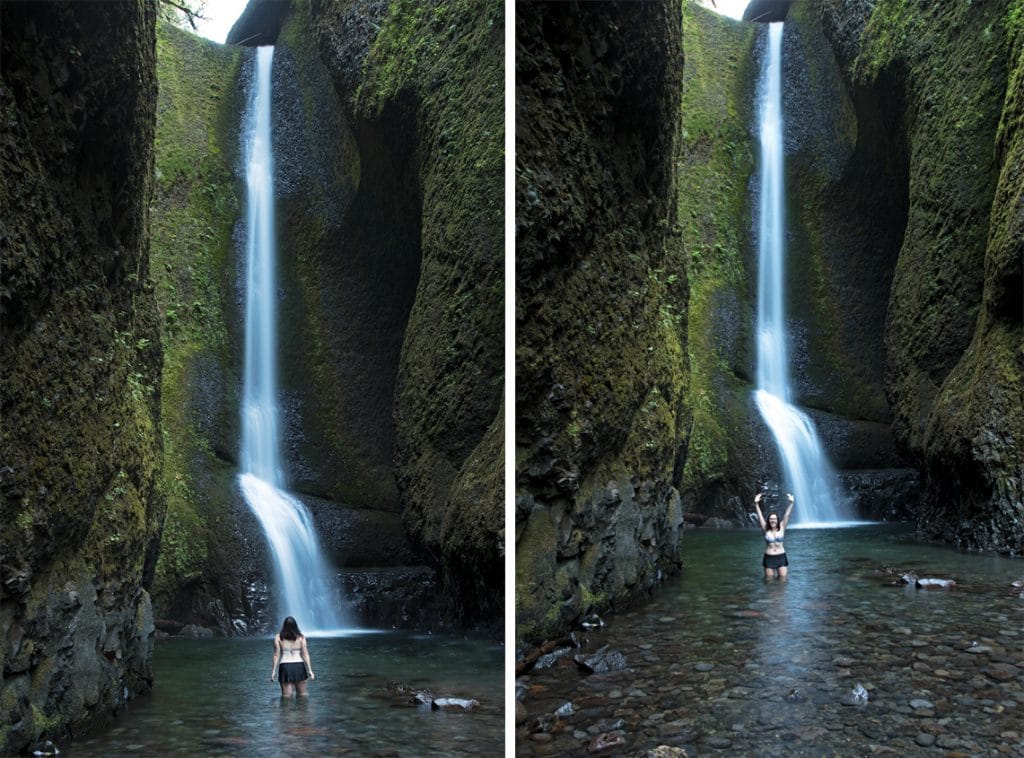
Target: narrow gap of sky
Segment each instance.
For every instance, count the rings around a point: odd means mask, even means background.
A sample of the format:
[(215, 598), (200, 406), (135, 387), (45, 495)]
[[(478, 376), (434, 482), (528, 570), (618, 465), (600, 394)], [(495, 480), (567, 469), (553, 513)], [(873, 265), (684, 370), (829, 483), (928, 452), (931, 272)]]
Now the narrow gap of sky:
[(207, 0), (201, 13), (205, 18), (196, 20), (197, 33), (206, 38), (219, 43), (225, 43), (227, 35), (235, 21), (239, 18), (247, 4), (248, 0)]
[[(206, 38), (219, 43), (224, 43), (231, 27), (243, 12), (248, 0), (207, 0), (202, 12), (205, 19), (197, 20), (198, 33)], [(700, 0), (702, 5), (723, 15), (737, 19), (741, 18), (749, 0)]]
[(735, 19), (741, 19), (749, 0), (714, 0), (714, 4), (711, 0), (700, 0), (701, 4), (710, 9), (722, 15), (728, 16)]

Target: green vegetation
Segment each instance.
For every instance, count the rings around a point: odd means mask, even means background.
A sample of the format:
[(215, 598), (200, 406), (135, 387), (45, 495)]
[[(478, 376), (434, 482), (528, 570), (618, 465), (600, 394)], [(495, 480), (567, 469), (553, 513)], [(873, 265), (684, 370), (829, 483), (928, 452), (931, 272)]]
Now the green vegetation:
[[(752, 117), (753, 89), (757, 76), (750, 59), (757, 26), (729, 20), (688, 0), (683, 7), (683, 43), (686, 56), (680, 112), (682, 135), (682, 155), (677, 173), (679, 187), (678, 214), (683, 246), (688, 255), (690, 293), (687, 338), (690, 371), (687, 397), (692, 423), (682, 486), (686, 491), (697, 491), (708, 482), (721, 478), (730, 467), (730, 451), (743, 417), (743, 402), (735, 402), (733, 393), (742, 383), (734, 377), (736, 362), (750, 357), (731, 355), (719, 340), (722, 301), (747, 305), (749, 277), (744, 262), (749, 246), (748, 232), (750, 225), (748, 183), (754, 164), (749, 134)], [(746, 325), (736, 337), (739, 344), (750, 344)]]
[(236, 82), (242, 52), (211, 43), (166, 23), (157, 25), (158, 115), (156, 137), (156, 187), (151, 219), (151, 267), (161, 319), (164, 360), (161, 400), (164, 445), (163, 488), (168, 502), (162, 549), (157, 567), (157, 589), (173, 587), (202, 573), (206, 557), (208, 506), (193, 484), (194, 466), (203, 459), (210, 468), (219, 466), (212, 454), (212, 442), (200, 431), (194, 409), (196, 360), (211, 360), (224, 367), (231, 365), (228, 329), (229, 314), (224, 292), (230, 292), (231, 236), (239, 207), (234, 171), (239, 108)]

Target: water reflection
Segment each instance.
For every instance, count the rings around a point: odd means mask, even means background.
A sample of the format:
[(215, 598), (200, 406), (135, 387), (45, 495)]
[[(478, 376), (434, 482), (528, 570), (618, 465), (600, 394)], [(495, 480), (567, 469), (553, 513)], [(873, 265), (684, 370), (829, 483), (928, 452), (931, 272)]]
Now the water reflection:
[[(648, 603), (611, 617), (607, 628), (591, 635), (591, 644), (609, 644), (627, 657), (628, 671), (582, 677), (571, 662), (531, 674), (527, 679), (529, 723), (516, 734), (519, 754), (587, 755), (590, 742), (600, 733), (621, 732), (626, 754), (664, 744), (682, 746), (692, 755), (856, 755), (889, 750), (899, 754), (916, 753), (924, 743), (972, 755), (1019, 748), (1024, 711), (1024, 602), (1009, 593), (1010, 583), (1024, 575), (1024, 563), (998, 557), (969, 555), (913, 541), (908, 530), (888, 525), (844, 529), (786, 532), (790, 569), (788, 581), (764, 581), (760, 563), (764, 545), (757, 530), (704, 530), (684, 536), (684, 575), (667, 583)], [(892, 584), (898, 578), (883, 571), (885, 567), (957, 579), (953, 591), (927, 591)], [(557, 720), (546, 734), (531, 733), (530, 724), (568, 701), (576, 704), (574, 714)], [(857, 683), (864, 686), (869, 702), (859, 706), (847, 704)]]
[[(152, 695), (138, 700), (103, 733), (67, 745), (67, 756), (105, 756), (137, 753), (155, 755), (230, 755), (277, 756), (289, 753), (333, 755), (345, 752), (392, 756), (501, 754), (503, 742), (502, 649), (485, 641), (392, 632), (384, 634), (310, 639), (309, 645), (317, 678), (309, 683), (309, 698), (281, 698), (279, 685), (269, 681), (273, 649), (271, 639), (219, 640), (166, 640), (158, 642), (153, 666), (157, 685)], [(419, 688), (429, 687), (437, 694), (479, 699), (481, 707), (472, 713), (448, 713), (406, 706), (406, 699), (385, 690), (389, 681), (400, 681)]]

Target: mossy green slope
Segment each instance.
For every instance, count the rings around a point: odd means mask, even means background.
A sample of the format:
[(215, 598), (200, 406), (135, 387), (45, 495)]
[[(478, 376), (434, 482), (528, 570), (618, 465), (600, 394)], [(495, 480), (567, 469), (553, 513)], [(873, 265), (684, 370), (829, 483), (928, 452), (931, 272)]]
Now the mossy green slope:
[(689, 384), (686, 400), (693, 420), (680, 485), (686, 506), (699, 502), (703, 511), (716, 493), (737, 492), (749, 478), (750, 436), (747, 420), (752, 365), (750, 239), (749, 182), (754, 163), (750, 134), (756, 77), (753, 50), (757, 26), (730, 20), (691, 2), (683, 3), (683, 44), (686, 52), (680, 109), (681, 129), (681, 159), (677, 165), (678, 219), (688, 263), (690, 284), (687, 341), (689, 357)]
[(501, 413), (504, 382), (504, 199), (504, 4), (495, 0), (437, 0), (428, 3), (394, 0), (364, 62), (362, 83), (355, 99), (355, 112), (369, 123), (378, 122), (388, 105), (412, 97), (415, 104), (416, 152), (422, 204), (421, 261), (418, 286), (405, 333), (395, 392), (396, 470), (404, 507), (404, 521), (411, 535), (440, 558), (444, 580), (462, 618), (500, 618), (504, 605), (500, 600), (503, 572), (503, 418)]
[(932, 500), (920, 523), (924, 536), (937, 537), (971, 548), (994, 549), (1024, 555), (1024, 303), (1024, 0), (1015, 0), (1005, 18), (1009, 66), (1005, 98), (995, 142), (995, 153), (1000, 171), (989, 218), (982, 300), (972, 342), (940, 389), (927, 430), (924, 447)]
[(163, 21), (157, 27), (158, 113), (156, 135), (156, 193), (152, 216), (152, 267), (161, 321), (161, 336), (165, 354), (161, 399), (164, 440), (163, 482), (168, 508), (157, 572), (156, 593), (158, 612), (191, 605), (207, 593), (218, 599), (227, 558), (221, 554), (231, 485), (229, 473), (237, 442), (237, 367), (240, 361), (232, 334), (239, 317), (232, 297), (235, 274), (232, 233), (239, 211), (238, 186), (234, 170), (237, 159), (241, 51), (212, 43)]
[[(329, 72), (357, 147), (352, 173), (354, 192), (337, 245), (338, 255), (350, 259), (352, 284), (375, 294), (372, 310), (382, 299), (401, 344), (394, 371), (374, 388), (393, 386), (393, 400), (378, 405), (393, 421), (394, 473), (406, 530), (431, 555), (444, 583), (451, 615), (465, 622), (500, 620), (503, 571), (502, 415), (503, 375), (503, 181), (504, 151), (503, 5), (493, 0), (457, 0), (370, 2), (363, 0), (314, 0), (294, 5), (294, 14), (308, 13), (323, 64)], [(378, 412), (373, 422), (383, 428), (390, 419)]]
[(933, 3), (886, 0), (877, 4), (861, 37), (861, 52), (851, 68), (855, 83), (867, 87), (887, 73), (902, 91), (904, 105), (904, 137), (909, 147), (909, 205), (903, 242), (892, 284), (886, 330), (889, 387), (894, 433), (917, 456), (922, 450), (927, 423), (940, 388), (970, 342), (979, 313), (989, 213), (999, 169), (993, 147), (1006, 87), (1006, 45), (1004, 23), (1008, 3)]

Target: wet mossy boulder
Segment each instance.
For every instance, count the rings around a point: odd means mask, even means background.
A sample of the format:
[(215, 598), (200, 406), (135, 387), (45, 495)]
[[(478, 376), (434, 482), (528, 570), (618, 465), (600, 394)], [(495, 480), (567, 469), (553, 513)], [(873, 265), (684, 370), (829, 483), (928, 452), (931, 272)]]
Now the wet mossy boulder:
[(161, 347), (149, 254), (149, 205), (151, 201), (156, 90), (154, 48), (155, 4), (133, 1), (102, 3), (3, 3), (0, 90), (3, 112), (0, 267), (4, 271), (0, 297), (0, 394), (4, 402), (0, 433), (0, 627), (3, 642), (0, 699), (0, 753), (16, 754), (43, 738), (59, 741), (105, 722), (130, 698), (150, 689), (153, 621), (149, 597), (165, 505), (159, 483), (161, 457), (160, 394)]
[(685, 409), (687, 269), (676, 235), (673, 167), (676, 159), (680, 94), (682, 12), (679, 2), (656, 3), (522, 4), (517, 8), (516, 295), (516, 605), (518, 642), (536, 642), (563, 631), (586, 612), (624, 605), (679, 569), (681, 509), (675, 483), (678, 450), (685, 449), (688, 420)]

